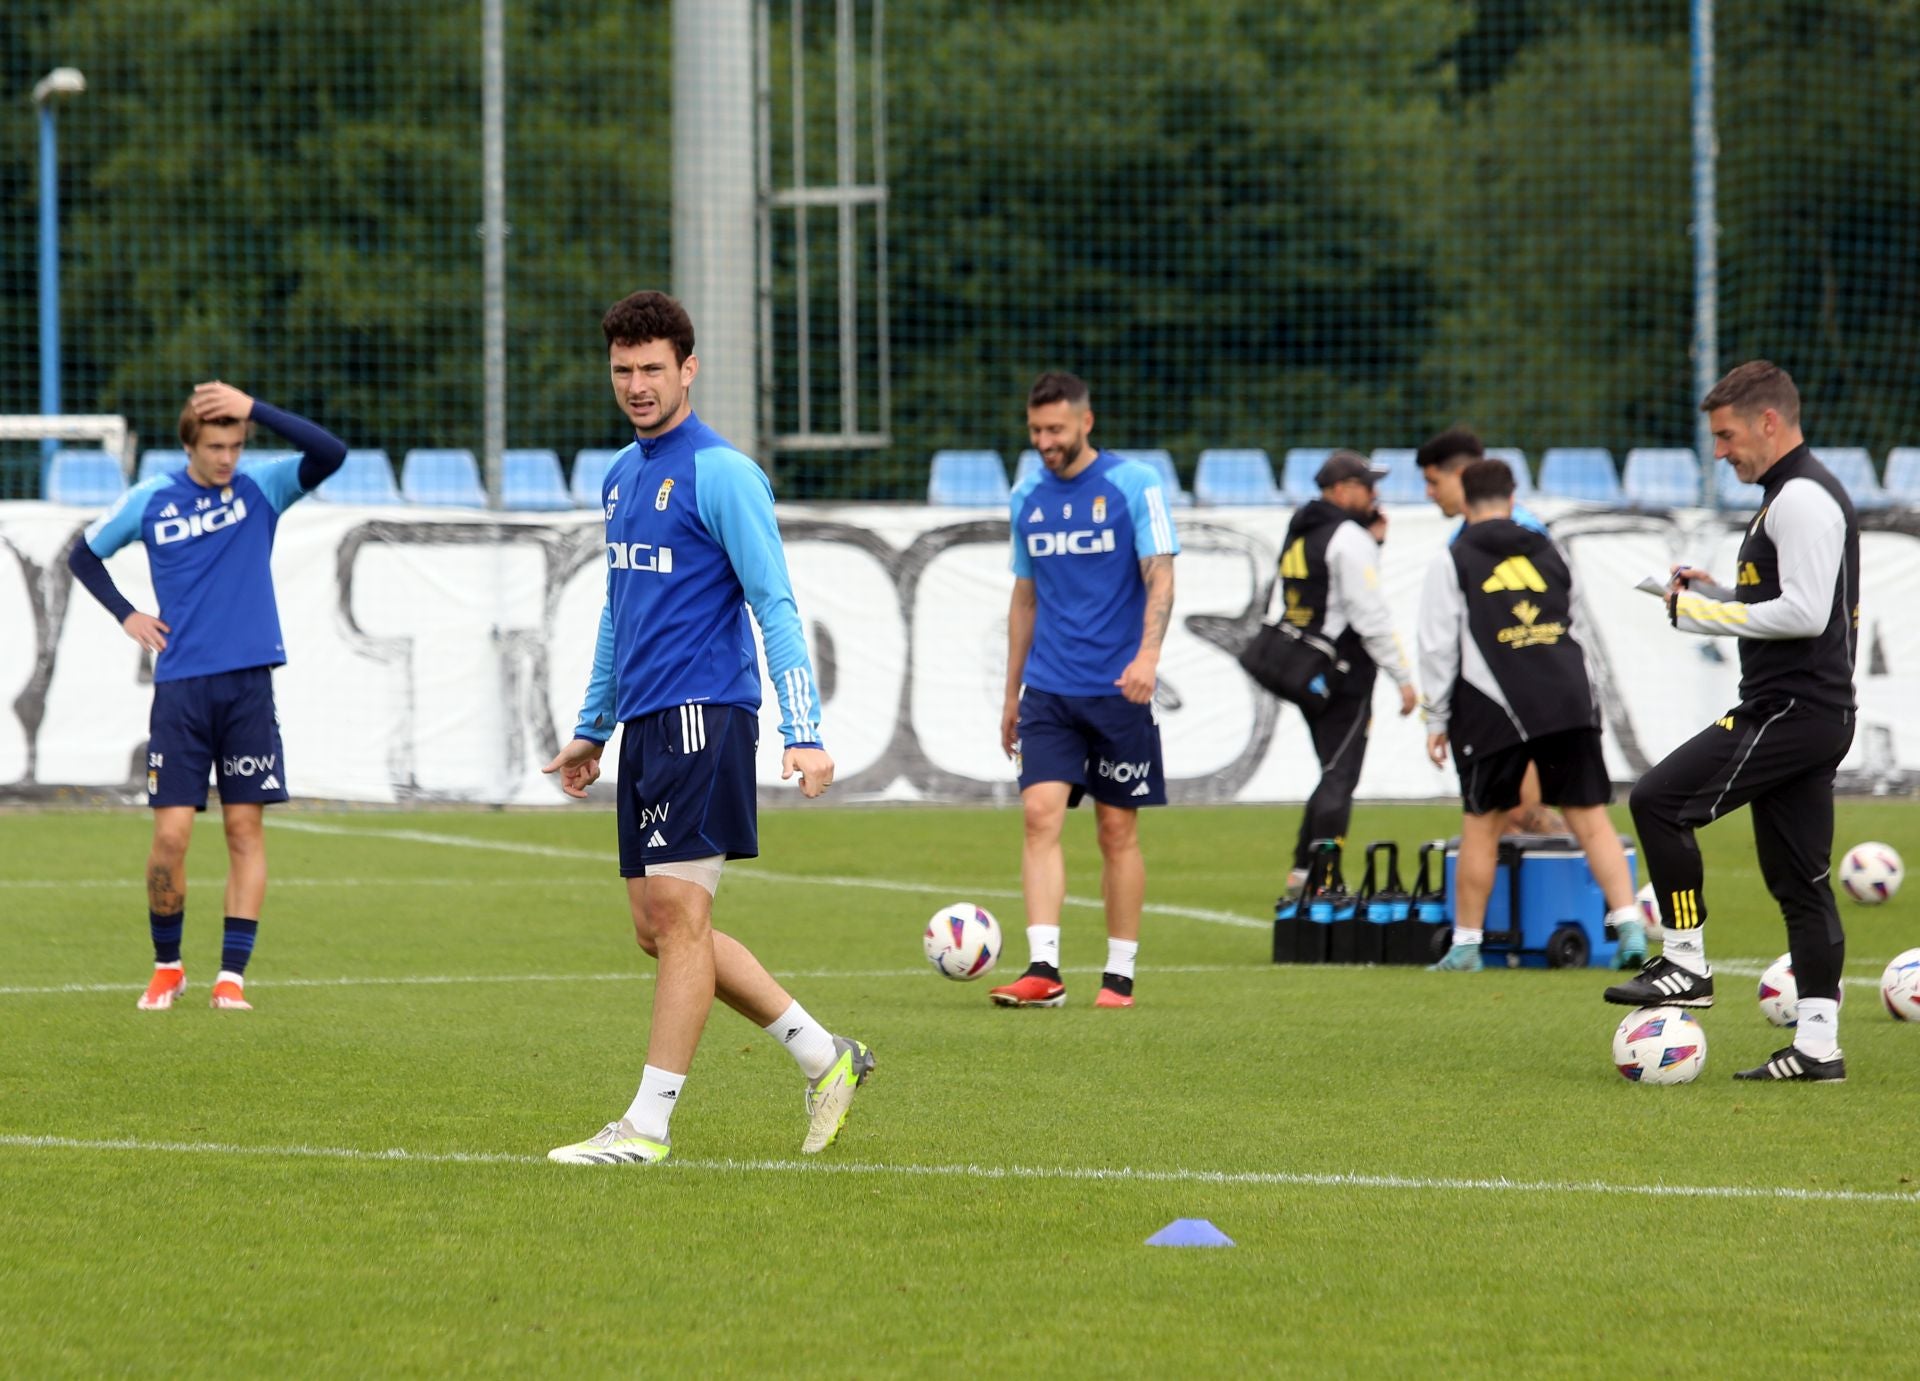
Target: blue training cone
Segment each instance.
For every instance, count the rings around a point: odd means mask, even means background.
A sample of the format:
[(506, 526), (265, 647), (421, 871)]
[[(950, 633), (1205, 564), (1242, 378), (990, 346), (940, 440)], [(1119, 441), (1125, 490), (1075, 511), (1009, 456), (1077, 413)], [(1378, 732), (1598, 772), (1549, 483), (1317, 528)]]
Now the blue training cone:
[(1232, 1247), (1235, 1243), (1208, 1220), (1183, 1218), (1174, 1221), (1147, 1239), (1145, 1244), (1153, 1246), (1197, 1247)]

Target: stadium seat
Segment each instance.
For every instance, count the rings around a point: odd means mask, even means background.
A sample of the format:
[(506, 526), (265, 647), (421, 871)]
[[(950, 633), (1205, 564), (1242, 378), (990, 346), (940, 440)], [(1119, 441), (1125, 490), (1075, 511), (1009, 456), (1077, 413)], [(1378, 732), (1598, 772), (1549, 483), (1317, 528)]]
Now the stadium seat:
[(929, 471), (928, 504), (937, 506), (1006, 507), (1010, 497), (1010, 488), (1003, 460), (996, 450), (942, 450), (934, 453)]
[[(1713, 504), (1718, 510), (1750, 512), (1757, 511), (1764, 503), (1764, 491), (1760, 485), (1744, 483), (1739, 480), (1731, 464), (1724, 461), (1715, 461)], [(1705, 479), (1703, 475), (1702, 487), (1704, 495)]]
[(118, 500), (128, 487), (118, 459), (102, 449), (59, 449), (42, 464), (42, 493), (49, 502), (92, 508), (104, 507)]
[(1332, 448), (1319, 447), (1307, 448), (1296, 447), (1288, 450), (1284, 458), (1281, 485), (1287, 500), (1297, 506), (1321, 497), (1315, 479), (1317, 472), (1332, 452)]
[(1425, 478), (1417, 462), (1417, 450), (1410, 448), (1383, 448), (1373, 451), (1370, 458), (1374, 466), (1387, 468), (1388, 472), (1376, 485), (1376, 498), (1382, 504), (1409, 504), (1426, 502)]
[(1619, 505), (1625, 497), (1611, 453), (1604, 448), (1565, 447), (1548, 449), (1544, 454), (1539, 477), (1539, 490), (1542, 495), (1596, 503)]
[(1193, 491), (1196, 502), (1212, 506), (1241, 506), (1284, 505), (1285, 496), (1275, 483), (1269, 454), (1263, 449), (1210, 449), (1201, 451), (1197, 461)]
[(619, 451), (615, 449), (590, 448), (578, 450), (575, 456), (568, 488), (574, 505), (580, 508), (599, 509), (606, 471)]
[(1895, 506), (1920, 507), (1920, 447), (1900, 447), (1889, 450), (1882, 484), (1890, 502)]
[(184, 449), (147, 449), (142, 452), (137, 474), (137, 481), (144, 481), (158, 474), (178, 472), (187, 468), (188, 457)]
[(1536, 489), (1526, 455), (1522, 449), (1509, 447), (1491, 447), (1486, 450), (1486, 457), (1505, 461), (1515, 476), (1515, 498), (1520, 501), (1535, 495)]
[(1178, 508), (1190, 507), (1193, 503), (1193, 496), (1183, 488), (1170, 453), (1162, 449), (1116, 450), (1115, 454), (1125, 459), (1143, 462), (1155, 469), (1160, 475), (1171, 506)]
[(1692, 450), (1681, 448), (1636, 448), (1628, 452), (1623, 475), (1623, 492), (1628, 503), (1641, 506), (1666, 507), (1698, 506), (1701, 499), (1701, 482), (1697, 457)]
[(487, 496), (480, 482), (478, 466), (472, 453), (464, 448), (422, 449), (408, 450), (403, 460), (400, 483), (401, 494), (407, 502), (426, 506), (482, 508), (487, 507)]
[(1022, 451), (1018, 458), (1012, 486), (1016, 488), (1032, 474), (1043, 468), (1043, 461), (1038, 451), (1030, 448)]
[(350, 449), (340, 469), (319, 486), (313, 497), (323, 502), (362, 505), (396, 505), (402, 500), (395, 485), (390, 461), (385, 451), (380, 449)]
[(1838, 479), (1849, 495), (1857, 512), (1889, 508), (1892, 502), (1875, 473), (1870, 453), (1865, 448), (1837, 448), (1815, 447), (1812, 454)]
[(502, 453), (501, 489), (503, 508), (524, 511), (558, 511), (573, 508), (573, 500), (567, 489), (556, 452), (548, 449), (509, 449)]

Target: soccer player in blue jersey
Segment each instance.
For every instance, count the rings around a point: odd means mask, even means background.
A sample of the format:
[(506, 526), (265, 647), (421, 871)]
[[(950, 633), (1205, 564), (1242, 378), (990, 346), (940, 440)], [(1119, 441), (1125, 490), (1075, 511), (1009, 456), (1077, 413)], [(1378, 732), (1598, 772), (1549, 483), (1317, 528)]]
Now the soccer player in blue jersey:
[(1001, 728), (1002, 749), (1018, 762), (1025, 830), (1022, 864), (1030, 963), (1020, 980), (991, 990), (991, 1001), (1002, 1006), (1059, 1007), (1066, 999), (1060, 968), (1060, 922), (1066, 887), (1061, 835), (1067, 811), (1088, 793), (1094, 797), (1109, 948), (1097, 1007), (1131, 1007), (1146, 875), (1137, 834), (1137, 809), (1167, 800), (1159, 730), (1152, 703), (1162, 642), (1171, 618), (1178, 543), (1160, 476), (1150, 465), (1096, 449), (1089, 440), (1094, 421), (1087, 384), (1069, 372), (1042, 374), (1029, 391), (1028, 434), (1044, 465), (1013, 491), (1010, 509), (1014, 587), (1009, 612), (1007, 681)]
[[(321, 427), (217, 381), (199, 385), (178, 419), (178, 434), (187, 454), (187, 467), (138, 482), (76, 541), (68, 557), (74, 575), (154, 659), (147, 781), (155, 828), (146, 873), (155, 972), (138, 1008), (166, 1011), (186, 988), (181, 952), (186, 892), (185, 861), (196, 813), (205, 809), (210, 773), (216, 766), (229, 859), (221, 966), (210, 996), (215, 1009), (251, 1010), (243, 989), (267, 887), (262, 807), (289, 799), (287, 771), (275, 712), (271, 670), (286, 662), (269, 561), (280, 514), (340, 468), (346, 445)], [(102, 560), (132, 542), (144, 544), (159, 614), (139, 612), (116, 587)], [(252, 422), (263, 423), (300, 449), (299, 455), (238, 469)]]
[(627, 1112), (589, 1139), (550, 1151), (550, 1160), (572, 1164), (658, 1163), (670, 1155), (669, 1126), (715, 997), (771, 1034), (796, 1061), (807, 1081), (805, 1153), (819, 1152), (833, 1142), (875, 1060), (864, 1043), (832, 1034), (793, 999), (742, 943), (712, 927), (713, 902), (725, 860), (758, 856), (755, 778), (761, 672), (747, 612), (758, 622), (782, 714), (782, 778), (798, 777), (803, 796), (817, 799), (833, 783), (834, 763), (822, 745), (812, 672), (775, 518), (771, 485), (761, 468), (700, 421), (689, 393), (698, 371), (693, 324), (679, 302), (660, 292), (638, 292), (613, 305), (603, 320), (613, 391), (637, 438), (614, 457), (602, 483), (609, 579), (590, 683), (574, 738), (547, 766), (570, 796), (585, 798), (614, 727), (622, 728), (617, 787), (618, 856), (638, 944), (658, 961), (651, 1029), (640, 1086)]

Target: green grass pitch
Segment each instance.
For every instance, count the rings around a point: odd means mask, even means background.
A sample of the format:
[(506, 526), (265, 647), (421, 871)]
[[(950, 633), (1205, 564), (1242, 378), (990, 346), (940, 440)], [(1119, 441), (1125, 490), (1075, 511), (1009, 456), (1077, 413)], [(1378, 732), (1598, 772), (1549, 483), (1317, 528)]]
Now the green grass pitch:
[[(835, 1147), (803, 1160), (800, 1075), (766, 1036), (717, 1007), (673, 1128), (677, 1161), (656, 1169), (551, 1167), (544, 1151), (590, 1133), (627, 1106), (643, 1063), (652, 964), (632, 945), (606, 811), (270, 814), (273, 881), (249, 987), (253, 1014), (208, 1011), (224, 862), (216, 820), (203, 821), (189, 865), (186, 1000), (169, 1014), (134, 1011), (150, 963), (139, 882), (149, 826), (143, 812), (0, 815), (0, 1373), (23, 1376), (123, 1374), (820, 1376), (1893, 1374), (1911, 1371), (1920, 1268), (1920, 1026), (1891, 1022), (1874, 991), (1887, 958), (1920, 942), (1920, 883), (1880, 909), (1842, 903), (1850, 933), (1843, 1086), (1753, 1086), (1728, 1077), (1784, 1042), (1753, 1005), (1752, 978), (1786, 943), (1758, 875), (1744, 815), (1704, 831), (1718, 988), (1704, 1076), (1684, 1088), (1633, 1087), (1611, 1069), (1603, 973), (1274, 968), (1266, 927), (1296, 809), (1172, 809), (1144, 817), (1150, 900), (1135, 1010), (1093, 1009), (1104, 947), (1091, 819), (1069, 820), (1068, 1007), (1008, 1012), (926, 968), (917, 942), (925, 916), (952, 899), (984, 901), (1008, 931), (1001, 978), (1024, 963), (1016, 812), (802, 807), (763, 815), (763, 859), (728, 871), (718, 921), (747, 942), (829, 1026), (869, 1041), (880, 1064)], [(1839, 843), (1881, 838), (1920, 864), (1920, 804), (1841, 802)], [(1353, 836), (1415, 842), (1456, 825), (1444, 807), (1362, 807)], [(1215, 1250), (1147, 1248), (1145, 1238), (1180, 1217), (1210, 1219), (1238, 1245)]]

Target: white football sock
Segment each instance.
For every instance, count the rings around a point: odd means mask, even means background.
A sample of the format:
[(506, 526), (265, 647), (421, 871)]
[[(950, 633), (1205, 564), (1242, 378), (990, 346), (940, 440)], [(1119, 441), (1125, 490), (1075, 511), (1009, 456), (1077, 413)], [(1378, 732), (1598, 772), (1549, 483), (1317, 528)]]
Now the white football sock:
[(1605, 919), (1608, 924), (1613, 924), (1616, 928), (1626, 923), (1644, 923), (1644, 918), (1637, 904), (1629, 904), (1608, 913)]
[(243, 975), (222, 969), (218, 973), (215, 981), (216, 985), (229, 982), (237, 986), (244, 987), (244, 979)]
[(1455, 925), (1452, 932), (1452, 943), (1462, 945), (1468, 944), (1479, 945), (1484, 941), (1484, 928), (1470, 928)]
[(1798, 1003), (1798, 1024), (1793, 1043), (1796, 1049), (1812, 1058), (1824, 1060), (1831, 1058), (1838, 1053), (1838, 1038), (1837, 1027), (1839, 1003), (1835, 1000), (1802, 998)]
[(1664, 931), (1662, 954), (1667, 960), (1699, 977), (1710, 976), (1704, 949), (1704, 939), (1700, 929), (1676, 930), (1667, 927)]
[(1108, 946), (1108, 956), (1104, 972), (1127, 978), (1134, 977), (1135, 960), (1139, 946), (1138, 941), (1127, 941), (1109, 937)]
[(670, 1119), (687, 1076), (683, 1074), (675, 1074), (646, 1065), (636, 1097), (624, 1117), (641, 1136), (663, 1142), (668, 1140)]
[(1027, 930), (1031, 963), (1043, 963), (1058, 969), (1060, 960), (1060, 927), (1056, 925), (1048, 926), (1028, 925)]
[(808, 1080), (817, 1079), (831, 1067), (835, 1057), (833, 1036), (794, 1000), (777, 1020), (763, 1028), (793, 1056)]

